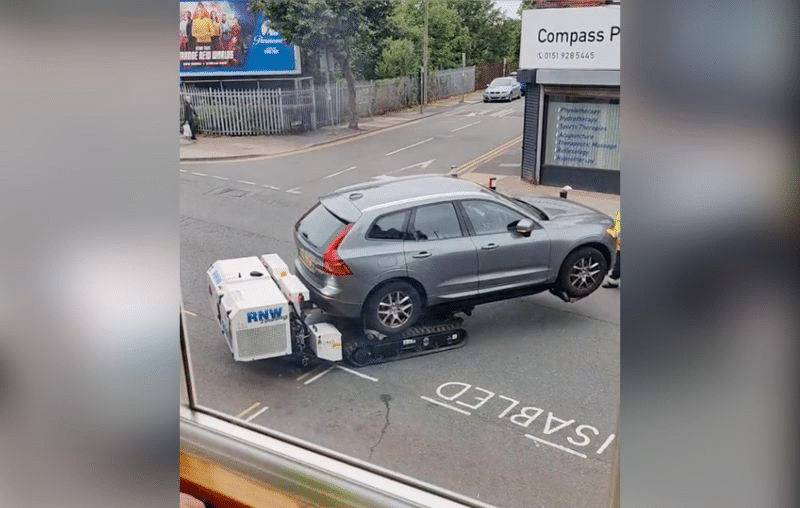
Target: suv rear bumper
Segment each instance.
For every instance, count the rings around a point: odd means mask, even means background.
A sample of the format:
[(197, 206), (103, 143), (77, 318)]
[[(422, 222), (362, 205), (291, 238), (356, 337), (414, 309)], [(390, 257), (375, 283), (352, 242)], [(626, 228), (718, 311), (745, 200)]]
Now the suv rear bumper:
[(360, 318), (362, 303), (349, 303), (340, 301), (337, 297), (341, 290), (329, 286), (322, 286), (310, 280), (304, 273), (305, 268), (296, 258), (295, 263), (295, 273), (302, 283), (308, 288), (312, 302), (330, 315), (354, 319)]

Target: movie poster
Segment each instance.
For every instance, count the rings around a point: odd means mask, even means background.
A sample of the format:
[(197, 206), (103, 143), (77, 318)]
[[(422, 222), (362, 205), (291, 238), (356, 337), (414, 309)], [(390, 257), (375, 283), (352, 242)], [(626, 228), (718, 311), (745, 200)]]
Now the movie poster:
[(270, 29), (262, 13), (248, 12), (246, 0), (234, 1), (208, 2), (200, 1), (180, 2), (179, 28), (180, 76), (195, 76), (243, 74), (275, 75), (300, 74), (299, 48), (288, 44), (280, 34)]

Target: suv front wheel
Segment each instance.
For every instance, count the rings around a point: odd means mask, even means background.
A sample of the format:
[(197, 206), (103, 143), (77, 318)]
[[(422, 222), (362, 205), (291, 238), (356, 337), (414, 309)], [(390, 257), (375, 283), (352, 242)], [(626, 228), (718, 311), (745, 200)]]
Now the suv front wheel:
[(373, 330), (386, 335), (398, 335), (416, 323), (421, 315), (422, 303), (419, 293), (411, 284), (401, 281), (394, 281), (380, 287), (371, 294), (365, 302), (363, 312), (365, 328)]
[(558, 279), (560, 288), (570, 297), (579, 298), (587, 296), (596, 290), (602, 282), (608, 270), (608, 264), (602, 253), (595, 248), (586, 246), (578, 249), (568, 255), (561, 268)]

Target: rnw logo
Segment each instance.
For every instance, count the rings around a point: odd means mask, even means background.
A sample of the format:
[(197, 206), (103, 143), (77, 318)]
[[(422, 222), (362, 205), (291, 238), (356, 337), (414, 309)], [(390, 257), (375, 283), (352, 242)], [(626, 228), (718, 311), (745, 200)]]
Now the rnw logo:
[(263, 21), (261, 28), (261, 32), (262, 36), (278, 36), (279, 34), (278, 32), (270, 28), (267, 21), (265, 21), (264, 23)]
[(280, 318), (282, 314), (282, 309), (279, 307), (275, 308), (257, 311), (252, 311), (247, 313), (247, 323), (256, 322), (262, 322), (275, 320)]

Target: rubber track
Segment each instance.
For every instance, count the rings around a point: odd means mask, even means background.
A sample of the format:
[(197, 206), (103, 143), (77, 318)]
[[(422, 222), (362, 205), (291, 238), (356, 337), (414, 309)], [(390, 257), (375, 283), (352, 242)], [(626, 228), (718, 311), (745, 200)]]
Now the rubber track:
[[(360, 367), (431, 354), (459, 348), (466, 344), (468, 337), (467, 331), (461, 328), (463, 320), (457, 318), (444, 323), (433, 325), (425, 325), (412, 327), (401, 335), (390, 337), (386, 337), (381, 340), (371, 340), (364, 336), (354, 339), (346, 340), (343, 351), (345, 361), (356, 367)], [(419, 350), (412, 350), (402, 351), (403, 341), (412, 338), (416, 339), (426, 336), (438, 335), (445, 333), (449, 334), (457, 331), (461, 338), (457, 343)], [(359, 348), (366, 347), (377, 349), (391, 348), (393, 344), (397, 346), (396, 353), (390, 355), (374, 354), (363, 364), (354, 361), (353, 355)]]

